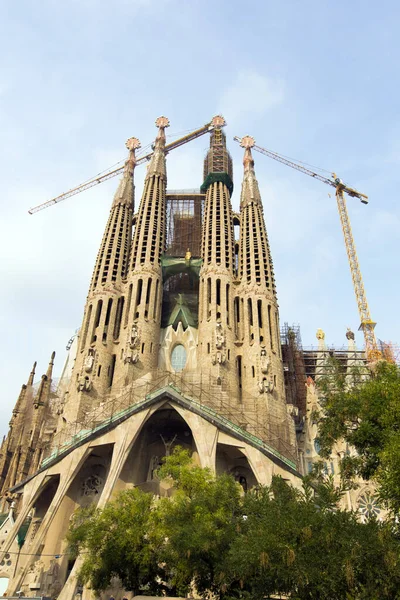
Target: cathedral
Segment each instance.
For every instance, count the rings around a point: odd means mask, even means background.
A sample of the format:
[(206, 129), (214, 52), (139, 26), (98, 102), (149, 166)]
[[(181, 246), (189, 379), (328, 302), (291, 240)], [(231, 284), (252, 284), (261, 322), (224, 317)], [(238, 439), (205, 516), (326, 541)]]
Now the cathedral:
[[(157, 478), (157, 469), (176, 444), (189, 450), (198, 464), (217, 473), (230, 472), (245, 491), (258, 484), (269, 484), (273, 475), (279, 475), (296, 487), (318, 456), (311, 414), (318, 402), (314, 384), (323, 371), (329, 352), (320, 329), (315, 353), (302, 353), (295, 328), (280, 327), (276, 285), (262, 202), (252, 155), (253, 138), (246, 136), (240, 141), (244, 151), (239, 213), (232, 210), (233, 177), (232, 160), (226, 145), (223, 117), (217, 116), (211, 121), (209, 149), (204, 160), (203, 182), (198, 190), (167, 190), (166, 139), (167, 117), (156, 119), (157, 132), (138, 208), (135, 204), (134, 174), (140, 142), (134, 137), (126, 141), (129, 155), (115, 196), (97, 255), (79, 332), (72, 342), (63, 374), (56, 386), (52, 376), (55, 353), (39, 383), (35, 382), (35, 366), (20, 391), (0, 453), (0, 578), (8, 579), (7, 596), (48, 597), (70, 600), (78, 594), (88, 598), (91, 592), (79, 588), (76, 576), (81, 561), (68, 559), (65, 538), (70, 518), (76, 508), (93, 503), (101, 507), (120, 490), (136, 486), (159, 496), (171, 495), (171, 488)], [(348, 331), (348, 347), (342, 354), (343, 365), (365, 364), (363, 353), (356, 350), (353, 335)], [(367, 488), (359, 496), (348, 497), (348, 507), (368, 506), (368, 510), (379, 510)], [(335, 476), (342, 447), (325, 468)]]

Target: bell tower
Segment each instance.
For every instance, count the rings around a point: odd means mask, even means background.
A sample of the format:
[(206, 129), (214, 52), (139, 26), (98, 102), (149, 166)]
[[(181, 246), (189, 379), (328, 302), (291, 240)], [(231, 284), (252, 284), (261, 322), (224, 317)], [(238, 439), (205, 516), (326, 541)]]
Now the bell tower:
[(203, 262), (200, 274), (199, 299), (199, 341), (198, 350), (202, 372), (208, 372), (212, 380), (220, 384), (228, 384), (232, 395), (237, 397), (237, 383), (235, 369), (234, 325), (233, 304), (233, 287), (235, 268), (233, 218), (231, 200), (233, 186), (232, 159), (226, 147), (226, 137), (222, 129), (225, 124), (223, 117), (218, 116), (213, 119), (215, 129), (211, 132), (209, 149), (204, 162), (204, 182), (200, 190), (206, 194), (202, 236), (202, 258)]

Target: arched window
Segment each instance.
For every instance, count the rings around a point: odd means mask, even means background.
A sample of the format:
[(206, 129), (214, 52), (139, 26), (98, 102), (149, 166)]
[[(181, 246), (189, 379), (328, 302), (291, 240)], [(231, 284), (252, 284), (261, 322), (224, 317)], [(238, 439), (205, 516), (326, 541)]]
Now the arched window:
[(187, 359), (187, 355), (185, 347), (181, 344), (177, 344), (173, 349), (171, 353), (171, 365), (175, 372), (179, 372), (183, 370), (186, 364)]

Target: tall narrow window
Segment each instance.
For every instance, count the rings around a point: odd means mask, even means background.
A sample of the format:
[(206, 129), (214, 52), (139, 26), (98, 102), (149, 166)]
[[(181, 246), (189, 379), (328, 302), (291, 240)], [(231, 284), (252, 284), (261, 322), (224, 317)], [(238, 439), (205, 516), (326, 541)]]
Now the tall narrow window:
[(159, 280), (157, 279), (156, 283), (155, 294), (153, 312), (153, 319), (156, 319), (157, 317), (158, 302), (159, 286)]
[(207, 281), (207, 319), (209, 320), (211, 316), (211, 278), (208, 278)]
[(257, 310), (258, 320), (259, 334), (259, 338), (260, 342), (262, 342), (264, 338), (263, 333), (263, 324), (262, 305), (262, 300), (258, 298), (257, 303)]
[(131, 305), (132, 295), (133, 284), (130, 284), (128, 292), (128, 295), (126, 309), (124, 323), (124, 327), (126, 327), (128, 323), (129, 318), (129, 314)]
[(230, 323), (230, 285), (228, 284), (226, 284), (226, 320), (228, 327)]
[(268, 323), (269, 329), (270, 345), (272, 350), (274, 350), (274, 343), (272, 327), (271, 310), (271, 305), (268, 305)]
[(144, 314), (145, 318), (148, 318), (149, 308), (149, 304), (151, 292), (152, 280), (150, 277), (148, 280), (147, 287), (145, 305), (145, 312)]
[(216, 283), (216, 318), (219, 319), (221, 318), (221, 280), (217, 278)]
[(95, 342), (97, 339), (96, 330), (99, 324), (101, 316), (103, 301), (99, 300), (97, 305), (95, 318), (94, 322), (93, 327), (91, 342)]
[(237, 375), (238, 379), (239, 389), (243, 388), (242, 387), (242, 358), (239, 354), (236, 359)]
[(136, 296), (135, 300), (134, 313), (134, 319), (135, 319), (139, 318), (139, 314), (138, 307), (140, 306), (142, 293), (143, 281), (142, 279), (139, 279), (137, 285)]
[(123, 296), (118, 299), (118, 300), (116, 313), (115, 320), (113, 336), (115, 340), (118, 339), (120, 332), (121, 323), (123, 310), (124, 306), (124, 296)]
[(104, 328), (102, 337), (102, 341), (106, 343), (107, 338), (108, 328), (109, 325), (111, 312), (113, 301), (114, 300), (110, 299), (108, 301), (106, 314)]
[(236, 337), (239, 338), (240, 318), (240, 314), (239, 297), (236, 296), (234, 299), (234, 311), (235, 331)]
[(248, 298), (247, 304), (248, 308), (248, 319), (249, 337), (251, 344), (254, 340), (253, 323), (253, 319), (252, 302), (251, 298)]
[(81, 346), (81, 350), (83, 350), (85, 346), (87, 337), (88, 330), (90, 322), (92, 311), (92, 304), (90, 304), (88, 308), (85, 324), (83, 331), (82, 338)]
[(116, 359), (116, 354), (113, 354), (112, 356), (110, 365), (108, 371), (108, 378), (109, 378), (108, 382), (108, 386), (111, 387), (112, 385), (114, 376)]

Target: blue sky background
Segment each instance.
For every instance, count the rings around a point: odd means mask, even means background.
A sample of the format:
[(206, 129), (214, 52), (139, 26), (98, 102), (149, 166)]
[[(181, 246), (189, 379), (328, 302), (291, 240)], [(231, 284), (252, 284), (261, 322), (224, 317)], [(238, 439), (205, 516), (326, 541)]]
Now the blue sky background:
[[(52, 349), (57, 351), (56, 374), (60, 373), (65, 356), (65, 345), (80, 323), (91, 273), (117, 180), (113, 180), (31, 217), (27, 209), (67, 190), (121, 160), (126, 154), (124, 143), (132, 134), (140, 138), (143, 146), (154, 140), (154, 119), (164, 113), (171, 121), (169, 137), (207, 122), (215, 113), (223, 113), (228, 123), (226, 133), (234, 161), (235, 177), (234, 208), (238, 207), (242, 169), (242, 150), (232, 140), (234, 135), (252, 134), (260, 145), (338, 173), (342, 179), (370, 196), (368, 207), (351, 198), (348, 206), (372, 315), (377, 322), (377, 337), (400, 343), (400, 327), (398, 318), (400, 211), (398, 199), (400, 154), (399, 79), (399, 4), (393, 0), (376, 3), (354, 0), (301, 0), (240, 2), (236, 0), (64, 0), (0, 1), (0, 200), (1, 204), (0, 269), (1, 378), (0, 429), (5, 432), (12, 407), (35, 358), (39, 362), (37, 376), (44, 372)], [(328, 344), (344, 345), (347, 326), (357, 329), (359, 321), (335, 199), (329, 198), (330, 188), (255, 153), (275, 269), (282, 322), (300, 323), (304, 346), (315, 344), (315, 329), (324, 328)], [(168, 155), (169, 188), (198, 187), (202, 182), (202, 160), (209, 141), (204, 137)], [(138, 168), (136, 178), (138, 206), (144, 172)]]

